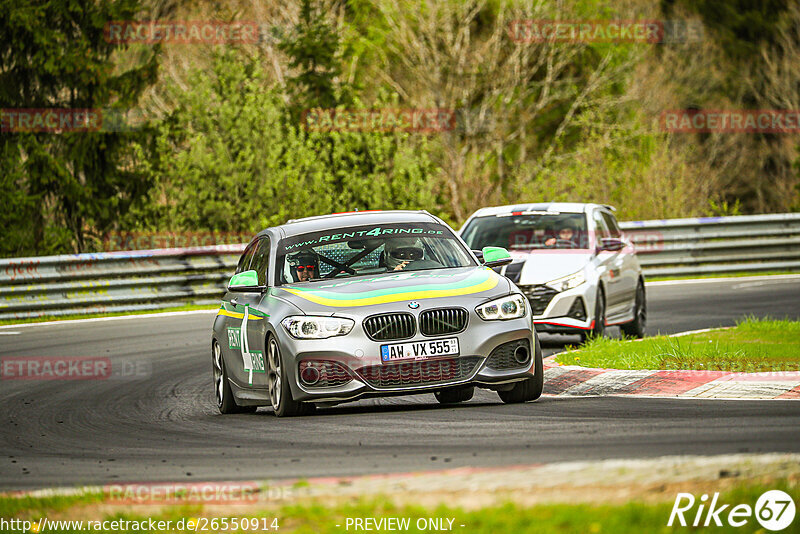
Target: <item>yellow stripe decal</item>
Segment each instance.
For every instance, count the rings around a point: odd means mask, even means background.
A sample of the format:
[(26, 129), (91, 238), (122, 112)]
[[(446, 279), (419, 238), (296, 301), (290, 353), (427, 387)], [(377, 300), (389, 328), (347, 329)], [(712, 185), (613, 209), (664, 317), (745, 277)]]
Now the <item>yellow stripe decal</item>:
[[(223, 309), (220, 309), (217, 314), (217, 316), (226, 316), (238, 319), (244, 319), (244, 313), (240, 313), (228, 311)], [(248, 314), (248, 320), (260, 320), (263, 318), (252, 314)]]
[(475, 285), (459, 288), (446, 289), (416, 290), (366, 298), (346, 299), (332, 299), (290, 288), (282, 289), (307, 300), (319, 304), (332, 307), (345, 307), (391, 303), (406, 300), (416, 300), (430, 298), (450, 297), (477, 293), (491, 289), (497, 285), (499, 277), (490, 276), (484, 281)]

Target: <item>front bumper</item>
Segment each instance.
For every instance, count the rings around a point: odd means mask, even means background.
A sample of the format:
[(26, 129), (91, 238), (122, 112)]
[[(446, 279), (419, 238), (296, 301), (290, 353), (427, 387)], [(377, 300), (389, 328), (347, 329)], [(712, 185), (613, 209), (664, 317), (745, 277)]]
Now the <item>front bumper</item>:
[[(429, 392), (451, 386), (472, 384), (492, 388), (532, 377), (535, 345), (529, 316), (507, 321), (484, 321), (472, 313), (466, 330), (461, 333), (431, 337), (417, 333), (414, 337), (400, 341), (372, 341), (364, 332), (359, 322), (350, 334), (321, 340), (296, 340), (283, 331), (279, 335), (283, 355), (290, 355), (291, 388), (294, 399), (299, 401), (340, 402), (366, 397), (400, 395)], [(459, 339), (459, 356), (387, 363), (381, 363), (381, 345), (451, 338)], [(299, 371), (302, 363), (304, 368), (310, 362), (332, 362), (336, 367), (335, 380), (330, 380), (334, 385), (307, 385), (300, 380)], [(527, 360), (521, 363), (513, 358), (516, 346), (524, 346), (528, 354)], [(342, 370), (347, 373), (349, 380), (342, 384)]]
[(561, 292), (542, 284), (518, 286), (528, 299), (533, 313), (533, 321), (537, 332), (572, 334), (589, 331), (594, 328), (594, 315), (596, 292), (594, 284), (584, 283), (577, 287)]

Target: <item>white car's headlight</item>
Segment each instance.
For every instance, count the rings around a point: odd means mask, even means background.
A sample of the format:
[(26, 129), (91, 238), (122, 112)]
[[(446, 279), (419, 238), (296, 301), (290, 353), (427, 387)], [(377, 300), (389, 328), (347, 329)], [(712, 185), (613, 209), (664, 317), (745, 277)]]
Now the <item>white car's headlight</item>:
[(485, 320), (505, 320), (524, 317), (526, 312), (526, 299), (523, 295), (517, 294), (512, 294), (489, 302), (481, 305), (476, 308), (477, 315)]
[(546, 283), (546, 285), (561, 292), (577, 287), (585, 283), (586, 279), (583, 270), (577, 272), (564, 277), (559, 278)]
[(281, 323), (291, 336), (298, 339), (321, 339), (348, 334), (352, 329), (355, 323), (352, 319), (332, 317), (315, 316), (288, 316)]

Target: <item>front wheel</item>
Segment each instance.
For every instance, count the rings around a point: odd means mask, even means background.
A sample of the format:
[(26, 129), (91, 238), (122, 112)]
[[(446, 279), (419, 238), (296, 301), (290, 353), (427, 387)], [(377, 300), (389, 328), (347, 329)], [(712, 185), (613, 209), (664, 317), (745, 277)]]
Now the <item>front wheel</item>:
[(516, 403), (521, 403), (536, 400), (541, 396), (543, 389), (543, 359), (542, 352), (538, 337), (535, 334), (534, 376), (516, 384), (511, 390), (505, 391), (498, 391), (498, 395), (503, 402), (507, 404)]
[(646, 296), (643, 282), (641, 279), (637, 285), (634, 308), (634, 320), (626, 324), (621, 325), (620, 328), (624, 335), (639, 338), (643, 338), (645, 334), (647, 313), (646, 310)]
[(606, 304), (604, 292), (601, 286), (599, 287), (595, 301), (595, 311), (594, 315), (593, 328), (590, 330), (581, 334), (582, 340), (583, 342), (590, 338), (599, 338), (605, 336), (606, 308)]
[(274, 414), (279, 417), (288, 417), (308, 414), (316, 407), (312, 404), (298, 402), (293, 399), (287, 375), (288, 370), (284, 364), (278, 343), (275, 337), (270, 336), (267, 345), (267, 379), (269, 395)]

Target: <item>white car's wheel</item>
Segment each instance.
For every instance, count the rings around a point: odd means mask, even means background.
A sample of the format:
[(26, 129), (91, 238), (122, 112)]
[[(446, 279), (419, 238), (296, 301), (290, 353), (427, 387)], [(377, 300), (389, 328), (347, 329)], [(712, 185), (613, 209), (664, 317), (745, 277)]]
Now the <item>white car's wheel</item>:
[(634, 308), (634, 320), (626, 324), (620, 326), (622, 333), (629, 337), (643, 338), (645, 334), (647, 313), (646, 308), (646, 296), (643, 282), (640, 280), (637, 286)]
[(582, 334), (583, 341), (591, 337), (603, 337), (605, 334), (606, 310), (606, 301), (604, 291), (602, 287), (599, 287), (595, 301), (594, 324), (592, 329)]

